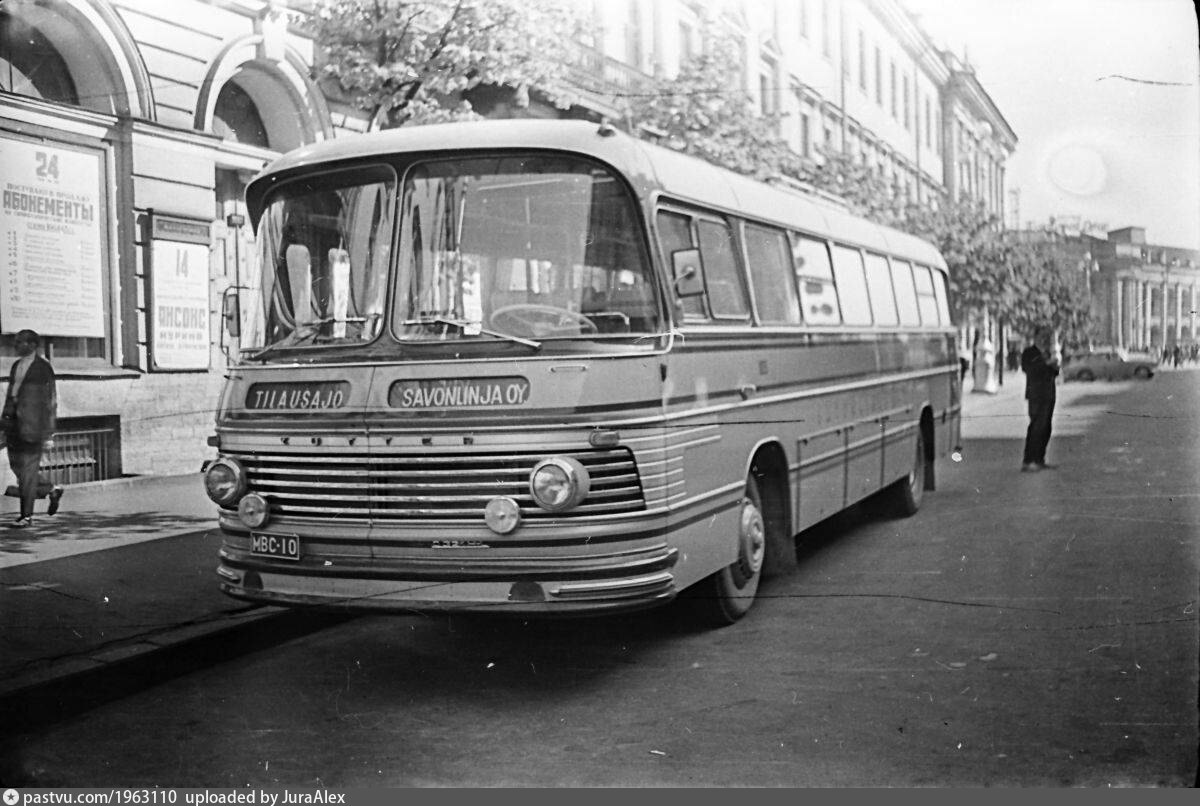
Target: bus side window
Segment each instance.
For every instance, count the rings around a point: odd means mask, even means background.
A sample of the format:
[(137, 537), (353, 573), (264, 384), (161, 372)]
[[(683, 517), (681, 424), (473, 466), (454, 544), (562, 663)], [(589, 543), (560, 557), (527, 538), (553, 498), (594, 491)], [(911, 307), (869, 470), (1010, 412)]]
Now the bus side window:
[(951, 317), (949, 309), (945, 274), (940, 271), (932, 270), (934, 285), (934, 291), (938, 309), (940, 316), (942, 325), (947, 325), (951, 324)]
[(938, 303), (929, 269), (925, 266), (915, 265), (913, 271), (919, 308), (922, 324), (926, 326), (935, 326), (939, 325)]
[(732, 318), (745, 319), (749, 317), (749, 309), (743, 282), (736, 259), (731, 229), (726, 223), (701, 218), (698, 222), (699, 244), (708, 293), (710, 308), (713, 318)]
[[(663, 261), (669, 272), (672, 264), (672, 252), (693, 248), (695, 244), (693, 243), (690, 216), (666, 211), (659, 211), (656, 218), (659, 243)], [(681, 297), (677, 302), (686, 318), (706, 318), (702, 296)]]
[(798, 324), (800, 320), (799, 303), (790, 263), (788, 244), (784, 232), (760, 226), (747, 224), (744, 229), (744, 236), (748, 266), (753, 288), (753, 294), (760, 320), (764, 323)]
[(873, 317), (875, 324), (885, 326), (894, 326), (898, 324), (898, 319), (890, 271), (887, 258), (879, 254), (867, 253), (865, 260), (866, 275)]
[(844, 322), (849, 325), (870, 325), (872, 321), (870, 302), (864, 272), (862, 255), (859, 249), (837, 245), (833, 249), (833, 269), (842, 309)]
[(837, 290), (834, 283), (832, 268), (827, 246), (824, 242), (793, 234), (792, 245), (792, 254), (804, 322), (811, 325), (834, 325), (842, 323)]
[(900, 323), (905, 326), (919, 326), (921, 322), (911, 265), (908, 261), (892, 260), (892, 277), (899, 311)]

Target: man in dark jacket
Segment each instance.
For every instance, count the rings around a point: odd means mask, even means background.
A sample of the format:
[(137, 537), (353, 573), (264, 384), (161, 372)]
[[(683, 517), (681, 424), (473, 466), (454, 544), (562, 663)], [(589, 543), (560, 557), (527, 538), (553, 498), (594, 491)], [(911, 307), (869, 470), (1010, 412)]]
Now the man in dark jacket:
[(1050, 467), (1045, 460), (1046, 449), (1050, 438), (1052, 417), (1056, 399), (1056, 380), (1059, 373), (1059, 363), (1053, 331), (1045, 327), (1037, 329), (1033, 343), (1020, 354), (1020, 366), (1026, 377), (1026, 397), (1030, 421), (1026, 434), (1022, 472), (1035, 472)]
[[(40, 462), (44, 448), (51, 446), (56, 424), (56, 395), (55, 374), (49, 362), (37, 353), (41, 339), (33, 330), (22, 330), (16, 335), (15, 344), (18, 359), (11, 368), (2, 414), (2, 419), (10, 466), (17, 479), (20, 504), (20, 516), (8, 526), (19, 528), (31, 525), (34, 503), (38, 495), (38, 477)], [(63, 488), (55, 486), (49, 493), (48, 515), (56, 514)]]

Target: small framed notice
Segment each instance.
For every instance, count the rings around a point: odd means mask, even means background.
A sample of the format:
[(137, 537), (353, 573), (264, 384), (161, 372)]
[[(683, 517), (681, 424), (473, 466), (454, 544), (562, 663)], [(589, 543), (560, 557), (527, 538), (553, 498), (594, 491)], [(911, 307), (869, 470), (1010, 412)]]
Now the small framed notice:
[(210, 367), (209, 276), (210, 226), (208, 222), (151, 215), (148, 284), (148, 321), (150, 369), (157, 371), (207, 371)]

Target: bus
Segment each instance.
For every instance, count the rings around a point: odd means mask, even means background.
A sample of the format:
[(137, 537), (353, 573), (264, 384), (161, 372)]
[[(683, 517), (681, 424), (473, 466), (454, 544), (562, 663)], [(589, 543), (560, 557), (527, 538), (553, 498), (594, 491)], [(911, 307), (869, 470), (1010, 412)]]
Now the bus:
[(245, 201), (258, 241), (257, 277), (240, 290), (227, 323), (238, 348), (220, 397), (205, 486), (218, 508), (220, 588), (235, 598), (278, 605), (413, 611), (584, 615), (646, 608), (685, 597), (707, 623), (732, 624), (750, 609), (762, 578), (797, 566), (796, 535), (871, 495), (900, 515), (914, 514), (935, 482), (935, 461), (958, 447), (961, 394), (945, 263), (933, 245), (859, 218), (813, 195), (760, 182), (620, 132), (609, 124), (558, 120), (508, 120), (422, 126), (350, 137), (303, 147), (276, 160), (248, 184)]

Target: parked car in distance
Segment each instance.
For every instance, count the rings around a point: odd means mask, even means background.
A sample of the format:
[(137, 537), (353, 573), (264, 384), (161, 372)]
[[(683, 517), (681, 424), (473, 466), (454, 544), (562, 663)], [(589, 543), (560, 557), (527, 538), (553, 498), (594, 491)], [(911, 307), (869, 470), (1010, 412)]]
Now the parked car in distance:
[(1070, 380), (1091, 381), (1096, 379), (1121, 380), (1133, 378), (1148, 379), (1153, 376), (1157, 363), (1152, 357), (1132, 354), (1121, 348), (1105, 348), (1071, 355), (1066, 358), (1062, 371), (1063, 381)]

